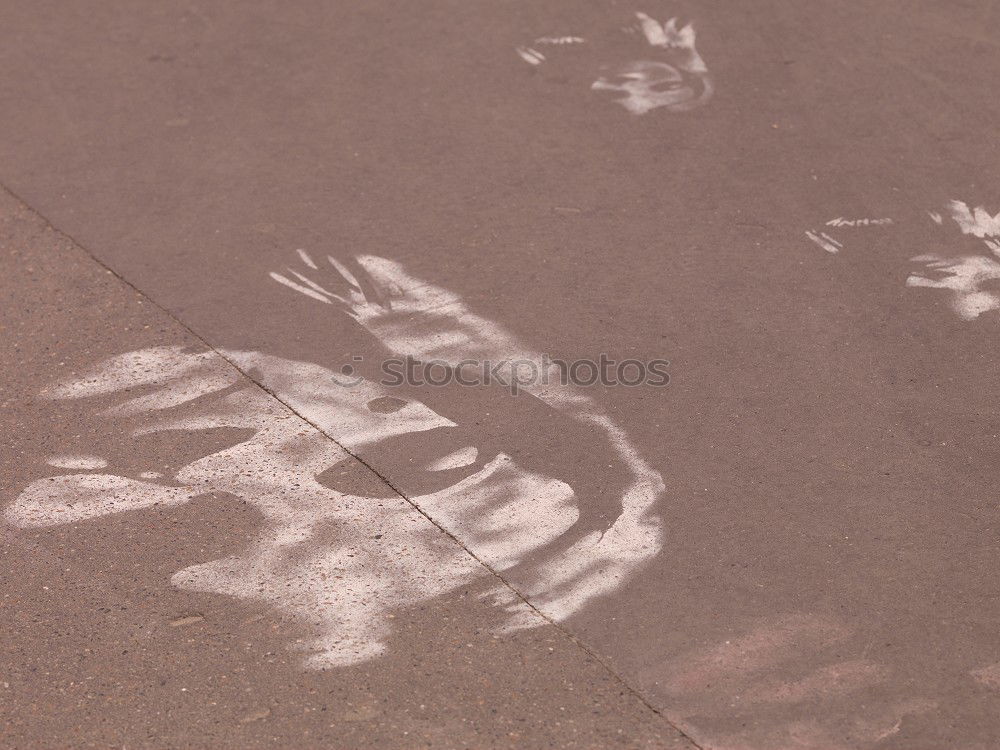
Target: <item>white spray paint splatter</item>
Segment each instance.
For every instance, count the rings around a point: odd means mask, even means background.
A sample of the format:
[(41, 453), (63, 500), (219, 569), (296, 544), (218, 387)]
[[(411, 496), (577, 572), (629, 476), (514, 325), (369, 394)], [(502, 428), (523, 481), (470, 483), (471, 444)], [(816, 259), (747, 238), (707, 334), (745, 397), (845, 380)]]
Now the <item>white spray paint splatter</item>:
[(826, 222), (826, 226), (841, 227), (885, 226), (893, 225), (893, 220), (890, 218), (879, 218), (871, 219), (867, 218), (855, 219), (846, 219), (843, 217), (839, 217)]
[[(133, 479), (108, 473), (51, 476), (33, 481), (3, 513), (7, 521), (20, 527), (47, 527), (151, 507), (176, 505), (207, 495), (235, 496), (256, 507), (264, 521), (255, 536), (231, 556), (180, 569), (171, 579), (179, 588), (265, 602), (301, 619), (315, 635), (301, 647), (311, 668), (353, 664), (383, 654), (391, 634), (391, 613), (489, 577), (486, 569), (413, 507), (425, 512), (494, 570), (503, 571), (549, 618), (567, 618), (594, 597), (611, 592), (660, 550), (660, 522), (650, 511), (665, 488), (659, 474), (644, 460), (623, 431), (586, 396), (558, 386), (535, 388), (535, 395), (607, 435), (630, 477), (621, 497), (622, 512), (604, 533), (588, 533), (560, 547), (557, 543), (580, 518), (577, 496), (565, 481), (528, 470), (501, 452), (481, 464), (475, 445), (449, 453), (428, 464), (428, 472), (460, 472), (448, 486), (404, 499), (387, 488), (377, 497), (353, 494), (325, 477), (347, 473), (354, 461), (337, 443), (355, 452), (401, 435), (422, 435), (456, 425), (412, 399), (389, 411), (372, 406), (395, 398), (382, 386), (362, 379), (351, 387), (338, 386), (330, 369), (253, 352), (225, 351), (222, 355), (245, 371), (253, 371), (267, 389), (319, 427), (298, 418), (261, 389), (245, 381), (218, 355), (162, 346), (124, 354), (49, 389), (45, 395), (59, 399), (120, 395), (125, 402), (99, 412), (104, 418), (133, 420), (135, 436), (175, 431), (196, 437), (203, 430), (232, 427), (252, 433), (235, 444), (190, 462), (167, 477), (150, 470)], [(457, 295), (408, 276), (397, 263), (367, 255), (359, 265), (389, 300), (388, 305), (369, 300), (345, 265), (328, 258), (334, 281), (348, 288), (341, 295), (295, 271), (271, 277), (311, 299), (341, 305), (392, 350), (420, 358), (537, 357), (501, 327), (471, 312)], [(545, 622), (508, 589), (495, 586), (487, 595), (509, 615), (501, 630), (535, 627)], [(308, 269), (316, 265), (304, 250), (299, 256)], [(127, 396), (141, 386), (143, 396)]]
[(544, 62), (546, 58), (541, 52), (529, 47), (517, 47), (515, 50), (520, 57), (526, 62), (534, 66), (539, 65)]
[[(949, 295), (949, 307), (963, 320), (972, 321), (985, 313), (1000, 309), (1000, 291), (994, 289), (1000, 277), (1000, 215), (992, 215), (982, 206), (971, 208), (963, 201), (953, 200), (948, 202), (948, 212), (962, 234), (980, 239), (988, 253), (956, 255), (945, 253), (926, 253), (911, 258), (911, 262), (920, 263), (922, 268), (909, 274), (905, 281), (907, 287), (945, 290)], [(890, 218), (874, 219), (847, 219), (839, 217), (826, 222), (827, 226), (842, 228), (877, 226), (891, 226), (896, 223)], [(843, 244), (824, 232), (812, 230), (804, 232), (808, 239), (829, 253), (836, 254), (843, 248)], [(944, 218), (941, 212), (928, 211), (927, 215), (937, 225), (944, 226)]]
[(578, 36), (561, 36), (557, 37), (547, 36), (536, 38), (535, 41), (536, 44), (544, 44), (561, 46), (566, 45), (583, 44), (587, 41), (583, 38)]
[(467, 447), (459, 449), (444, 457), (431, 463), (427, 466), (427, 470), (432, 471), (445, 471), (463, 467), (471, 464), (475, 462), (478, 456), (478, 449), (474, 446), (467, 446)]
[(985, 312), (1000, 309), (1000, 294), (982, 289), (983, 285), (1000, 279), (1000, 264), (995, 259), (983, 256), (962, 256), (950, 258), (935, 254), (916, 256), (912, 260), (923, 264), (928, 270), (921, 273), (912, 273), (905, 282), (908, 287), (943, 289), (950, 293), (950, 305), (962, 320), (974, 320)]
[(841, 243), (823, 232), (807, 231), (804, 233), (809, 239), (828, 253), (835, 254), (844, 246)]
[(175, 505), (185, 502), (201, 492), (197, 489), (152, 485), (112, 474), (70, 474), (39, 480), (29, 485), (6, 511), (5, 516), (10, 522), (23, 527), (49, 526), (75, 522), (114, 513), (156, 505)]
[(319, 268), (318, 267), (309, 255), (304, 249), (295, 250), (299, 256), (308, 267), (315, 270)]
[(108, 465), (106, 460), (100, 457), (94, 456), (66, 455), (60, 455), (49, 458), (46, 462), (51, 466), (71, 470), (96, 470), (104, 468)]
[(605, 74), (592, 83), (591, 90), (613, 92), (624, 95), (615, 100), (632, 114), (641, 115), (661, 107), (673, 112), (689, 111), (707, 103), (714, 92), (714, 87), (706, 65), (696, 49), (696, 39), (693, 23), (679, 28), (675, 17), (662, 24), (640, 11), (636, 16), (648, 44), (666, 53), (666, 60), (637, 60), (614, 66)]
[[(643, 59), (600, 65), (599, 69), (605, 72), (590, 84), (590, 90), (620, 94), (615, 100), (631, 113), (641, 115), (659, 107), (674, 112), (686, 112), (708, 103), (715, 90), (706, 65), (696, 49), (696, 37), (693, 24), (679, 26), (675, 17), (662, 24), (642, 12), (634, 14), (638, 24), (624, 29), (629, 34), (641, 33), (647, 43), (657, 54), (657, 59)], [(537, 37), (531, 45), (556, 47), (580, 47), (588, 42), (583, 37), (570, 35)], [(547, 61), (546, 55), (528, 44), (514, 48), (519, 57), (532, 66), (539, 66)], [(560, 55), (559, 49), (551, 51), (557, 59)]]
[(1000, 214), (991, 215), (982, 206), (971, 209), (964, 202), (953, 200), (948, 203), (951, 216), (958, 225), (963, 233), (980, 238), (1000, 236)]
[[(622, 513), (606, 533), (595, 532), (556, 557), (539, 563), (538, 585), (529, 588), (531, 600), (548, 615), (561, 620), (580, 608), (588, 598), (614, 590), (629, 574), (659, 550), (659, 520), (648, 514), (665, 487), (661, 476), (641, 456), (624, 431), (602, 412), (587, 394), (561, 384), (556, 372), (547, 385), (536, 382), (526, 383), (522, 389), (581, 422), (595, 426), (606, 435), (631, 475), (630, 484), (622, 490)], [(509, 331), (471, 311), (457, 294), (409, 275), (397, 262), (375, 256), (361, 256), (357, 260), (377, 288), (387, 291), (389, 305), (371, 301), (352, 283), (348, 295), (352, 314), (391, 351), (420, 361), (439, 360), (454, 366), (467, 359), (535, 363), (535, 373), (544, 370), (546, 358), (521, 344)], [(446, 526), (461, 539), (466, 539), (465, 530), (459, 526)], [(510, 381), (518, 376), (512, 365), (505, 374)]]

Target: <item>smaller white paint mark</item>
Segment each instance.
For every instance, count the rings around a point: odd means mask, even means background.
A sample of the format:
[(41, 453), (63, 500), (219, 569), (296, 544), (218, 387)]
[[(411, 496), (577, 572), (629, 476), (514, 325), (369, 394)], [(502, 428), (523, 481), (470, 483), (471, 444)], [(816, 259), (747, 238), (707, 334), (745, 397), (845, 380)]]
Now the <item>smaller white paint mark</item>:
[(641, 29), (646, 38), (648, 43), (652, 46), (664, 48), (685, 48), (694, 49), (695, 39), (694, 25), (690, 23), (678, 29), (677, 24), (677, 18), (671, 18), (662, 26), (654, 19), (642, 12), (636, 12), (636, 16), (639, 21)]
[(291, 269), (287, 269), (304, 284), (317, 292), (333, 298), (340, 299), (343, 301), (339, 296), (327, 290), (307, 277)]
[(246, 724), (268, 718), (271, 714), (271, 710), (268, 708), (267, 708), (251, 713), (243, 717), (239, 721), (240, 724)]
[(184, 616), (171, 620), (169, 623), (170, 627), (182, 627), (200, 622), (204, 620), (204, 616), (195, 614), (195, 615)]
[(894, 221), (890, 218), (881, 218), (871, 219), (867, 218), (857, 219), (847, 219), (840, 217), (826, 222), (826, 226), (841, 227), (883, 226), (893, 225)]
[(516, 50), (517, 54), (526, 62), (534, 66), (540, 65), (546, 58), (543, 54), (531, 48), (517, 47)]
[(331, 300), (322, 294), (294, 282), (282, 275), (275, 272), (270, 272), (270, 277), (276, 281), (292, 289), (312, 298), (328, 304), (332, 304)]
[(993, 254), (1000, 257), (1000, 241), (992, 239), (984, 239), (984, 242)]
[(96, 456), (74, 455), (60, 455), (48, 459), (47, 464), (54, 467), (72, 470), (92, 470), (101, 469), (107, 467), (108, 463), (105, 459)]
[(297, 249), (296, 251), (306, 265), (315, 270), (318, 270), (318, 267), (304, 249)]
[(974, 670), (970, 672), (973, 678), (983, 686), (996, 690), (1000, 690), (1000, 664), (994, 664), (989, 666)]
[(351, 271), (344, 265), (331, 255), (327, 255), (328, 260), (341, 275), (347, 281), (359, 290), (361, 289), (361, 285)]
[(563, 45), (582, 44), (586, 41), (584, 38), (575, 36), (547, 37), (540, 37), (535, 40), (535, 44)]
[(464, 467), (474, 463), (478, 456), (478, 449), (474, 446), (467, 446), (456, 451), (426, 466), (428, 471), (442, 471)]
[(928, 211), (929, 216), (936, 224), (941, 225), (943, 224), (943, 218), (941, 214), (937, 212), (932, 211)]
[(817, 233), (810, 231), (806, 231), (805, 234), (810, 240), (829, 253), (836, 254), (843, 246), (838, 242), (824, 233)]
[(154, 471), (147, 471), (139, 474), (140, 478), (145, 479), (158, 479), (163, 477), (162, 473)]

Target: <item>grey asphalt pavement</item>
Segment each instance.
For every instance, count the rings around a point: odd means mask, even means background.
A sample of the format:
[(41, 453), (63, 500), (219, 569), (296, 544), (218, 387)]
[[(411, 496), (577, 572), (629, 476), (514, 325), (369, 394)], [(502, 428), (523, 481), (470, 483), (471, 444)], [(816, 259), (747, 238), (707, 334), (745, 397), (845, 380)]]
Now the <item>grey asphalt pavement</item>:
[[(5, 745), (242, 745), (794, 748), (992, 748), (1000, 734), (1000, 589), (997, 582), (997, 338), (1000, 333), (1000, 195), (996, 183), (997, 11), (994, 2), (626, 2), (389, 3), (0, 1), (0, 174), (4, 246), (3, 663)], [(670, 382), (526, 382), (516, 396), (506, 384), (457, 381), (485, 370), (509, 381), (512, 359), (540, 377), (547, 361), (599, 362), (602, 358), (643, 368), (665, 360)], [(391, 383), (385, 373), (410, 360), (423, 378)]]

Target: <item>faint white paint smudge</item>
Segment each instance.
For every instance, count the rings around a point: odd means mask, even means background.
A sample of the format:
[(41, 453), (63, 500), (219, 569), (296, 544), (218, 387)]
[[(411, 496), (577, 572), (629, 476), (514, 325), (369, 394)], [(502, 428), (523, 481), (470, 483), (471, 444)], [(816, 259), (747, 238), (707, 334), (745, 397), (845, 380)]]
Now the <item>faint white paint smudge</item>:
[(586, 42), (584, 38), (576, 36), (560, 36), (558, 37), (546, 36), (535, 39), (535, 44), (565, 45), (582, 44)]
[(73, 470), (95, 470), (104, 468), (108, 465), (106, 460), (100, 457), (94, 456), (72, 455), (60, 455), (49, 458), (46, 463), (51, 466), (58, 468)]
[(875, 226), (886, 226), (894, 224), (892, 218), (881, 218), (871, 219), (867, 218), (857, 219), (847, 219), (839, 217), (826, 222), (826, 225), (836, 227), (852, 227)]
[(644, 667), (640, 679), (659, 685), (670, 696), (671, 717), (680, 726), (697, 734), (707, 746), (723, 748), (797, 748), (801, 750), (842, 750), (862, 744), (868, 746), (897, 732), (904, 716), (929, 712), (938, 705), (932, 700), (914, 697), (888, 703), (877, 701), (866, 707), (864, 698), (878, 687), (893, 683), (891, 671), (861, 654), (851, 654), (851, 631), (835, 620), (802, 613), (764, 622), (750, 631)]
[(823, 232), (806, 231), (805, 234), (809, 239), (827, 252), (833, 254), (838, 253), (843, 246), (841, 243)]
[(532, 48), (524, 47), (517, 47), (515, 50), (522, 60), (534, 66), (540, 65), (546, 58), (542, 53)]
[(467, 446), (467, 447), (459, 449), (438, 460), (433, 462), (426, 467), (430, 471), (444, 471), (469, 465), (474, 463), (478, 456), (478, 449), (474, 446)]
[(970, 672), (971, 676), (982, 685), (994, 690), (1000, 690), (1000, 663), (996, 663)]

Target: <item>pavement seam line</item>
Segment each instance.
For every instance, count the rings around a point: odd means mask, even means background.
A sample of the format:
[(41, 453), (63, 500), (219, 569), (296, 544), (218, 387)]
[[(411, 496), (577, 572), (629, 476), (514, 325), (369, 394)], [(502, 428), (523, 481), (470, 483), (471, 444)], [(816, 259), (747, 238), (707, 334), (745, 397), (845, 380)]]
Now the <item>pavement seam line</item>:
[(179, 326), (241, 375), (246, 381), (255, 386), (279, 403), (289, 412), (311, 426), (384, 483), (403, 500), (499, 581), (536, 615), (554, 628), (597, 663), (643, 705), (662, 720), (697, 750), (707, 750), (656, 707), (637, 689), (578, 637), (539, 609), (506, 578), (482, 559), (457, 537), (441, 525), (395, 485), (361, 457), (343, 445), (335, 438), (284, 400), (272, 390), (257, 380), (214, 346), (204, 337), (141, 289), (110, 266), (68, 233), (57, 228), (49, 218), (33, 207), (17, 193), (4, 183), (0, 183), (0, 187), (55, 232), (66, 239), (94, 263), (145, 300), (154, 308)]

